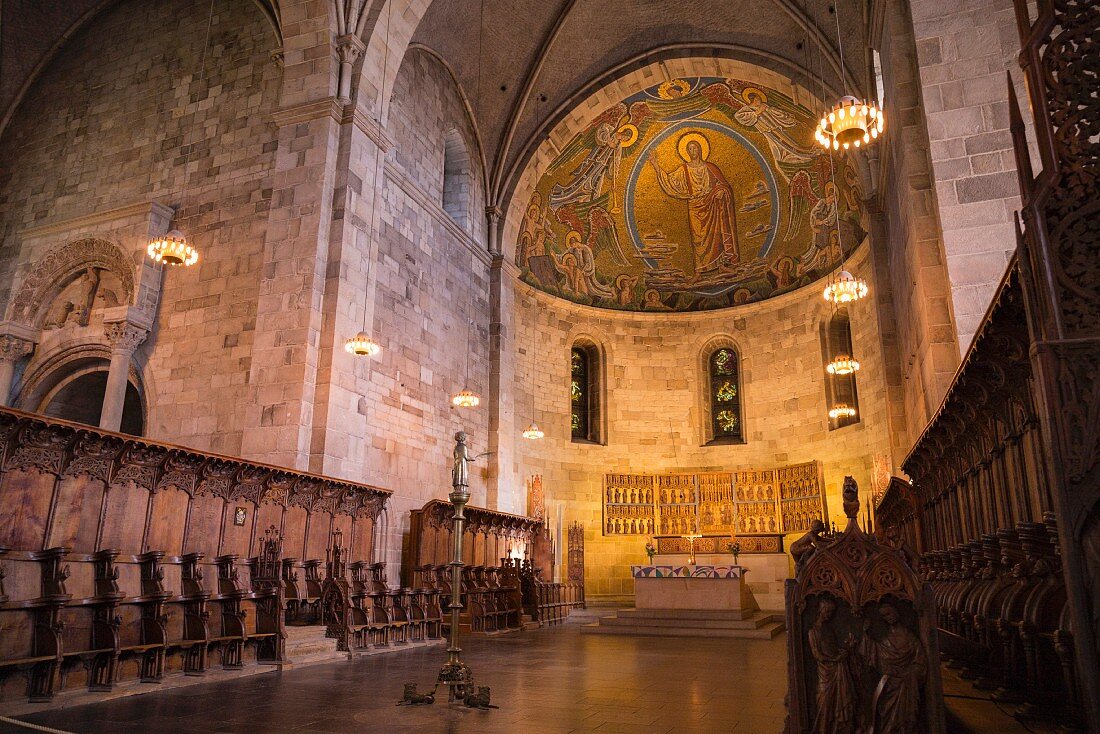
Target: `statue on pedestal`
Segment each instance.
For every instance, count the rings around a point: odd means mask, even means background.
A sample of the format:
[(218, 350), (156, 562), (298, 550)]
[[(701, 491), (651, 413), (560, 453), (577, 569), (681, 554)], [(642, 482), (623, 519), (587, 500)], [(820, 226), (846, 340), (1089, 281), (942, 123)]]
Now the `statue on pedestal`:
[(476, 457), (471, 456), (466, 442), (467, 438), (465, 432), (459, 431), (454, 436), (456, 443), (453, 454), (454, 461), (452, 473), (452, 486), (455, 491), (468, 492), (469, 480), (468, 462), (476, 461)]

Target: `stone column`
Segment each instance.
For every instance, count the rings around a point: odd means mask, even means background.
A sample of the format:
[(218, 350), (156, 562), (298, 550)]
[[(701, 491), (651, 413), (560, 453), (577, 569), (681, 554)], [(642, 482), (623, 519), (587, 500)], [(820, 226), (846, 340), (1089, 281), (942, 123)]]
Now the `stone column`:
[(149, 330), (128, 321), (111, 322), (106, 325), (106, 335), (111, 347), (111, 356), (99, 427), (111, 431), (119, 431), (121, 424), (131, 359), (138, 346), (146, 339)]
[(5, 334), (0, 337), (0, 405), (7, 407), (11, 406), (10, 395), (15, 367), (18, 360), (33, 352), (34, 343), (30, 341), (14, 336)]

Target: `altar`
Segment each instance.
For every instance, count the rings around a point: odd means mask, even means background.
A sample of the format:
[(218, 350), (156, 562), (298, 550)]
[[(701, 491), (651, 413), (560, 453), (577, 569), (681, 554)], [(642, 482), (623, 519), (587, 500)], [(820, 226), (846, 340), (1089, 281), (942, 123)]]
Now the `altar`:
[(635, 587), (635, 609), (714, 611), (738, 612), (736, 619), (758, 610), (759, 606), (745, 580), (744, 567), (737, 565), (659, 565), (631, 566)]

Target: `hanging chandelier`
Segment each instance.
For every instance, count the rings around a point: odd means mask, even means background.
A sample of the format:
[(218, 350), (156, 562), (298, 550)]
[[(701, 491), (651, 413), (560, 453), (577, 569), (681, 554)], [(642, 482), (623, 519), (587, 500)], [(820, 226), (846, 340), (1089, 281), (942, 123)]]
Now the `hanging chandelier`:
[(826, 301), (842, 304), (856, 301), (866, 296), (868, 292), (868, 286), (864, 280), (855, 278), (849, 271), (841, 271), (839, 275), (825, 287), (823, 295)]
[(860, 363), (848, 355), (841, 354), (835, 357), (826, 367), (828, 373), (834, 375), (847, 375), (852, 374), (860, 369)]
[(881, 135), (884, 129), (884, 115), (873, 102), (864, 102), (853, 96), (844, 96), (835, 104), (830, 112), (821, 118), (815, 136), (819, 144), (826, 149), (837, 150), (841, 148), (859, 147), (867, 144)]
[(829, 410), (828, 414), (830, 419), (836, 420), (844, 418), (850, 418), (856, 416), (856, 410), (852, 407), (844, 403), (839, 403)]
[(358, 356), (368, 356), (372, 357), (377, 355), (382, 351), (382, 347), (364, 332), (360, 331), (355, 337), (350, 338), (345, 341), (345, 350), (350, 354)]
[(184, 234), (178, 230), (173, 230), (156, 238), (147, 246), (147, 255), (156, 262), (172, 266), (192, 266), (198, 261), (198, 252), (189, 245)]
[(480, 396), (475, 393), (468, 388), (465, 388), (452, 396), (452, 404), (457, 407), (477, 407), (480, 403)]
[(536, 440), (544, 438), (544, 433), (533, 420), (532, 422), (521, 434), (523, 438), (530, 440)]

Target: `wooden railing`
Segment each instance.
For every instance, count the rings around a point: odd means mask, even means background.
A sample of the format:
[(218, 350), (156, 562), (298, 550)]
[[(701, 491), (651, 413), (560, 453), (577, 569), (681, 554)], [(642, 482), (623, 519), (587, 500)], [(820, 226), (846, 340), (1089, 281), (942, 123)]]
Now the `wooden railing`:
[(369, 561), (373, 552), (373, 526), (390, 493), (378, 488), (197, 451), (0, 408), (0, 630), (0, 700), (26, 696), (47, 701), (56, 691), (85, 686), (92, 690), (108, 690), (119, 680), (160, 681), (170, 670), (200, 676), (216, 658), (222, 667), (237, 668), (248, 662), (281, 662), (285, 637), (283, 607), (289, 591), (309, 597), (311, 590), (298, 591), (293, 569), (301, 557), (305, 568), (321, 564), (334, 532), (351, 539), (354, 556)]

